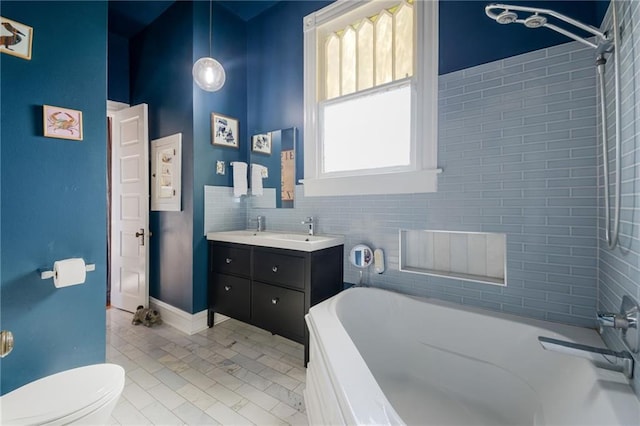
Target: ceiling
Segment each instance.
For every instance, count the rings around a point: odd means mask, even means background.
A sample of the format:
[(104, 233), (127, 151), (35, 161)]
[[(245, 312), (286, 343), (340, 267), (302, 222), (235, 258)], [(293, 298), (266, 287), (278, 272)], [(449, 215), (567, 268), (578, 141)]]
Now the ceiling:
[[(174, 3), (175, 0), (153, 0), (139, 1), (117, 0), (109, 0), (108, 5), (108, 23), (109, 31), (124, 37), (129, 38), (138, 33), (152, 22)], [(278, 1), (266, 0), (228, 0), (220, 1), (216, 0), (216, 3), (221, 5), (236, 15), (243, 20), (247, 21), (258, 15), (273, 5)], [(194, 0), (197, 1), (207, 1), (205, 0)]]
[(258, 15), (278, 2), (279, 1), (265, 0), (226, 0), (217, 2), (245, 21), (247, 21)]

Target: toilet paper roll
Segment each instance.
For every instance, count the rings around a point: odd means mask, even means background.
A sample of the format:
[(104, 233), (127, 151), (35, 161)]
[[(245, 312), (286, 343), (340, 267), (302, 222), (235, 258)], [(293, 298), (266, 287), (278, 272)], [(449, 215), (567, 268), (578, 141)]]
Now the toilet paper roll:
[(56, 288), (59, 288), (73, 285), (82, 284), (85, 282), (86, 276), (86, 267), (84, 259), (80, 258), (71, 258), (54, 262), (53, 271), (54, 269), (54, 284)]

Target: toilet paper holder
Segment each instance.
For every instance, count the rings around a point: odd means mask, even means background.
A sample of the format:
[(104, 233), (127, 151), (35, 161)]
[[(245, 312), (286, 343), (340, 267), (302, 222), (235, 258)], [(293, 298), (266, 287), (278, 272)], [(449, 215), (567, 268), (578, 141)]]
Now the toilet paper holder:
[[(55, 274), (56, 273), (52, 270), (47, 270), (45, 271), (39, 270), (41, 279), (46, 279), (53, 278)], [(87, 272), (95, 271), (95, 264), (86, 264), (85, 267)]]

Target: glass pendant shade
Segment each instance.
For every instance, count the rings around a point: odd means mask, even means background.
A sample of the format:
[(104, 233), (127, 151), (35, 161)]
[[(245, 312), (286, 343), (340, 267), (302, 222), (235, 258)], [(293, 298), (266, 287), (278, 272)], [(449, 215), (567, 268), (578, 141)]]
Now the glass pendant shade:
[(206, 91), (213, 92), (217, 91), (222, 88), (225, 82), (226, 76), (224, 69), (218, 61), (210, 57), (202, 57), (196, 61), (193, 67), (192, 73), (195, 83), (202, 89)]

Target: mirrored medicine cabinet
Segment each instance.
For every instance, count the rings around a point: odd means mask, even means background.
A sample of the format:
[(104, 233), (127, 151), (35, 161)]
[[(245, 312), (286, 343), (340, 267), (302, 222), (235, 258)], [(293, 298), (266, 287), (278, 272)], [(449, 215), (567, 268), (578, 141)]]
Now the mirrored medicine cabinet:
[(293, 208), (295, 194), (297, 127), (291, 127), (254, 134), (251, 139), (250, 163), (263, 166), (267, 169), (263, 176), (263, 195), (251, 197), (252, 207), (257, 208)]

